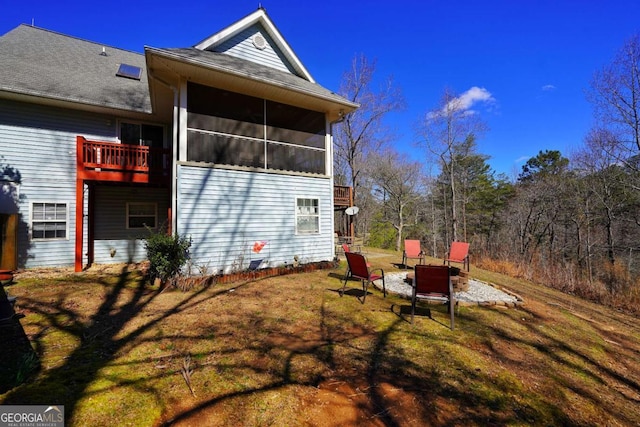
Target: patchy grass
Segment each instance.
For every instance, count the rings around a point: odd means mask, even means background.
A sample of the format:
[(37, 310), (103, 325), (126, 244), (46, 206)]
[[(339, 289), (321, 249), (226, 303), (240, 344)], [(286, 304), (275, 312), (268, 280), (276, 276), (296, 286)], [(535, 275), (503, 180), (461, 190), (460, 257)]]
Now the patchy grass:
[[(495, 273), (472, 268), (472, 276), (504, 287), (521, 296), (526, 303), (518, 308), (460, 306), (456, 311), (456, 331), (449, 331), (445, 306), (430, 306), (432, 318), (418, 316), (413, 326), (398, 311), (411, 303), (394, 296), (384, 297), (372, 287), (364, 305), (358, 301), (358, 282), (342, 298), (338, 293), (344, 268), (198, 288), (186, 293), (149, 287), (135, 270), (23, 275), (6, 291), (18, 297), (18, 311), (24, 313), (17, 330), (29, 339), (37, 359), (12, 361), (31, 375), (0, 396), (1, 404), (65, 404), (68, 425), (87, 426), (234, 425), (577, 425), (640, 425), (640, 340), (636, 318), (555, 291)], [(373, 266), (392, 271), (401, 256), (386, 253), (368, 257)], [(0, 370), (0, 380), (8, 382), (14, 371)]]

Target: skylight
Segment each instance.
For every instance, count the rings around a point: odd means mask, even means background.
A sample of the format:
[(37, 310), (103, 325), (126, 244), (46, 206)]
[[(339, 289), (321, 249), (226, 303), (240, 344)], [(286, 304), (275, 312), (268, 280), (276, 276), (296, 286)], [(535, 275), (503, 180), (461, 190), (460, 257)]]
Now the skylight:
[(140, 80), (142, 71), (141, 67), (131, 65), (123, 63), (119, 66), (118, 72), (117, 70), (116, 76), (128, 78), (136, 80)]

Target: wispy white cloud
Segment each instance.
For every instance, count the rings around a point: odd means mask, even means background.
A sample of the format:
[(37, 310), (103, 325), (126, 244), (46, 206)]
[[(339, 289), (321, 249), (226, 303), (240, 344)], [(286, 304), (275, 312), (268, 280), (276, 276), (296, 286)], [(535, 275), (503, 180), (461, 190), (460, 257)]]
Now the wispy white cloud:
[(456, 107), (463, 110), (470, 110), (475, 104), (483, 102), (494, 102), (495, 100), (490, 92), (485, 89), (474, 86), (452, 101), (456, 103)]
[(469, 89), (458, 97), (454, 98), (448, 102), (449, 103), (438, 112), (432, 112), (428, 114), (428, 118), (433, 118), (446, 115), (449, 112), (461, 112), (466, 115), (472, 115), (477, 113), (472, 107), (482, 104), (489, 105), (494, 103), (497, 101), (487, 89), (474, 86)]
[(543, 86), (542, 87), (541, 89), (546, 92), (550, 91), (554, 91), (556, 88), (557, 87), (551, 84), (547, 84)]

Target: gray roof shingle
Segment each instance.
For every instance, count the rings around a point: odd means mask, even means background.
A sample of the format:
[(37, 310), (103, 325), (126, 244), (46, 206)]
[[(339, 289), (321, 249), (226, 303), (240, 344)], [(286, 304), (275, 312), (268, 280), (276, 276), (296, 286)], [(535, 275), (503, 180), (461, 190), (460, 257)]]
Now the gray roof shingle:
[[(105, 46), (106, 55), (102, 55), (103, 45), (68, 36), (24, 24), (0, 37), (0, 90), (92, 105), (147, 113), (151, 113), (151, 107), (144, 55), (133, 52)], [(115, 76), (121, 62), (143, 68), (141, 81)]]
[[(102, 107), (145, 113), (152, 113), (145, 55), (84, 40), (43, 29), (23, 24), (0, 37), (0, 92), (4, 91)], [(178, 61), (231, 73), (268, 84), (339, 104), (358, 107), (351, 102), (319, 85), (292, 74), (246, 60), (224, 54), (192, 48), (172, 48), (162, 49), (147, 47), (147, 51), (170, 57)], [(115, 76), (122, 62), (142, 68), (141, 81)], [(104, 46), (107, 55), (102, 55)]]

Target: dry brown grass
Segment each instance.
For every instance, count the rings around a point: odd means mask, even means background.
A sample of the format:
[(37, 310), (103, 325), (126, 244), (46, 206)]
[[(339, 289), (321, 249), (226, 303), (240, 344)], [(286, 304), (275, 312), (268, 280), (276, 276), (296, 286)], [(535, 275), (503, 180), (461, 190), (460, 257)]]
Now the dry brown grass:
[(576, 295), (591, 301), (624, 311), (635, 316), (640, 316), (640, 279), (633, 279), (624, 264), (618, 262), (613, 265), (606, 261), (594, 266), (593, 269), (596, 273), (591, 280), (578, 273), (572, 265), (542, 263), (535, 261), (527, 265), (520, 265), (512, 261), (487, 258), (482, 258), (477, 261), (477, 265), (483, 269), (515, 278), (527, 280), (560, 290), (571, 295)]
[[(354, 281), (343, 298), (338, 295), (343, 268), (253, 281), (201, 287), (185, 293), (175, 290), (159, 291), (142, 282), (135, 271), (103, 272), (72, 275), (23, 277), (6, 290), (19, 298), (19, 308), (25, 315), (20, 324), (39, 356), (40, 368), (27, 382), (0, 396), (0, 403), (64, 403), (70, 426), (245, 425), (398, 426), (449, 425), (640, 425), (640, 339), (635, 318), (547, 288), (472, 267), (472, 277), (498, 284), (522, 296), (526, 304), (519, 308), (460, 307), (456, 314), (456, 331), (449, 331), (445, 308), (431, 305), (432, 319), (421, 315), (412, 326), (404, 314), (410, 302), (372, 290), (364, 306), (357, 300), (358, 286)], [(386, 254), (368, 259), (375, 266), (391, 272), (402, 257)]]

